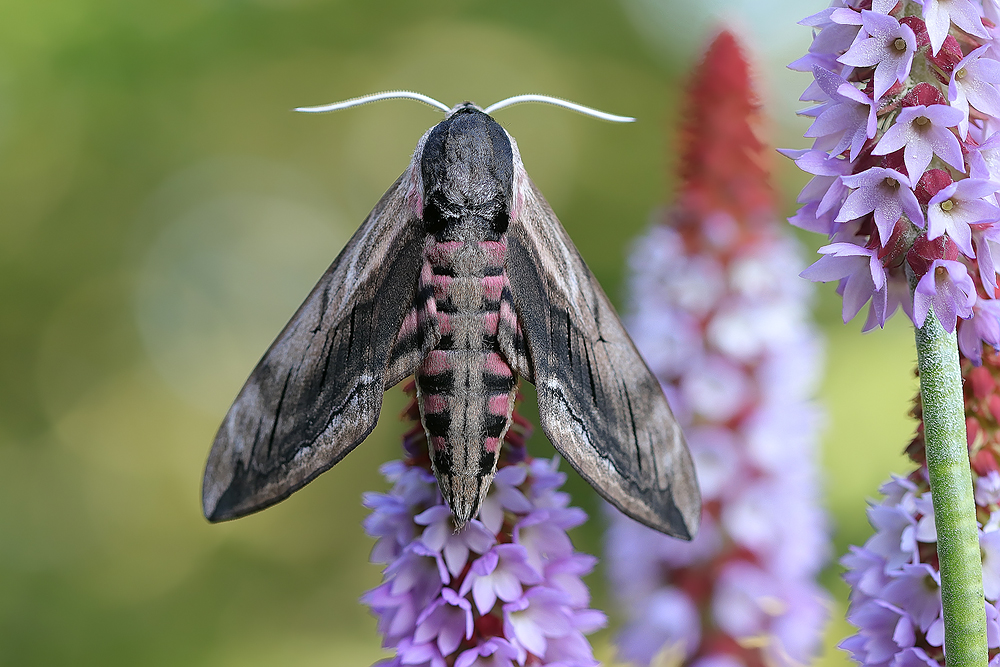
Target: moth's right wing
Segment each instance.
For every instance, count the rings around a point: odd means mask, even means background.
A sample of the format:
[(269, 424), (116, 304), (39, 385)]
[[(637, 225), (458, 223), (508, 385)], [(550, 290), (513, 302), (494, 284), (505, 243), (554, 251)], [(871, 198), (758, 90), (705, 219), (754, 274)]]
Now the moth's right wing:
[(411, 167), (385, 194), (254, 369), (219, 428), (207, 462), (203, 486), (203, 511), (210, 521), (221, 521), (252, 513), (280, 501), (338, 462), (371, 432), (377, 421), (385, 389), (415, 371), (425, 346), (433, 347), (436, 330), (401, 330), (413, 309), (423, 256), (423, 226), (408, 199)]
[(508, 228), (508, 271), (512, 294), (524, 340), (520, 345), (514, 335), (500, 341), (510, 365), (536, 385), (542, 427), (552, 444), (597, 491), (624, 513), (659, 531), (690, 540), (698, 528), (701, 508), (693, 461), (660, 386), (640, 356), (606, 296), (546, 201), (525, 174), (521, 212)]

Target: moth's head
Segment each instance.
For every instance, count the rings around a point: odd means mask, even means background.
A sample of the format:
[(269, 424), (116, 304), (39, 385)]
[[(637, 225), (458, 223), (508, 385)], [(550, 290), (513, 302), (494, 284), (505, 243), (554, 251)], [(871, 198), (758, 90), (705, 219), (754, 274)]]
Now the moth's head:
[(495, 233), (502, 234), (509, 223), (514, 175), (514, 154), (510, 137), (498, 123), (473, 103), (464, 103), (451, 110), (446, 118), (428, 132), (414, 160), (414, 167), (419, 166), (422, 195), (421, 216), (431, 233), (437, 233), (457, 220), (476, 221), (492, 227)]
[(527, 192), (531, 186), (523, 167), (516, 142), (489, 114), (505, 107), (528, 102), (551, 104), (611, 122), (634, 122), (634, 118), (610, 114), (558, 98), (533, 94), (519, 95), (502, 100), (483, 109), (468, 101), (450, 109), (438, 100), (410, 91), (388, 91), (316, 107), (298, 107), (297, 111), (324, 113), (387, 99), (415, 99), (447, 113), (446, 119), (426, 133), (418, 143), (410, 167), (403, 177), (408, 186), (407, 198), (414, 215), (424, 220), (430, 231), (444, 228), (449, 221), (471, 216), (491, 225), (502, 233), (510, 219), (516, 219)]

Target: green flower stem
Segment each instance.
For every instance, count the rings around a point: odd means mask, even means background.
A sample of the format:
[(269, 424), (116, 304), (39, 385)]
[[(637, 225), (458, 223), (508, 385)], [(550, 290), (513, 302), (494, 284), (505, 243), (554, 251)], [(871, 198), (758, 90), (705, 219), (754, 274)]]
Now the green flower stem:
[(986, 667), (988, 660), (982, 569), (965, 422), (964, 400), (956, 334), (945, 332), (932, 310), (928, 315), (923, 326), (915, 332), (925, 436), (927, 465), (934, 507), (944, 616), (946, 660), (947, 667)]

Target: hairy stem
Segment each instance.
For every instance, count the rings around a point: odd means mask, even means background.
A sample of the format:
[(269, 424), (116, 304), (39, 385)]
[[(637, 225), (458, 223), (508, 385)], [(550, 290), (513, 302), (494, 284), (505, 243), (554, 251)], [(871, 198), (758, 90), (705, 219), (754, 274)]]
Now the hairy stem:
[(944, 616), (946, 667), (986, 667), (988, 660), (982, 569), (965, 422), (964, 400), (956, 334), (944, 330), (934, 314), (930, 311), (923, 326), (915, 331), (925, 436), (927, 465), (934, 507)]

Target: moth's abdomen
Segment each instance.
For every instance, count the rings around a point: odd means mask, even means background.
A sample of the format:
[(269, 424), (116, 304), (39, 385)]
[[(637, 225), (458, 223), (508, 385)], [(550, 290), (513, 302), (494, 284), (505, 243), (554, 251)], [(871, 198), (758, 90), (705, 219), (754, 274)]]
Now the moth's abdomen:
[(419, 403), (424, 426), (430, 443), (432, 464), (444, 497), (460, 525), (475, 517), (495, 473), (501, 442), (510, 425), (516, 390), (516, 376), (500, 352), (498, 333), (499, 327), (516, 326), (508, 281), (504, 268), (506, 245), (503, 241), (460, 241), (438, 242), (431, 238), (425, 249), (426, 262), (421, 277), (421, 287), (431, 285), (442, 340), (424, 359), (416, 377)]

